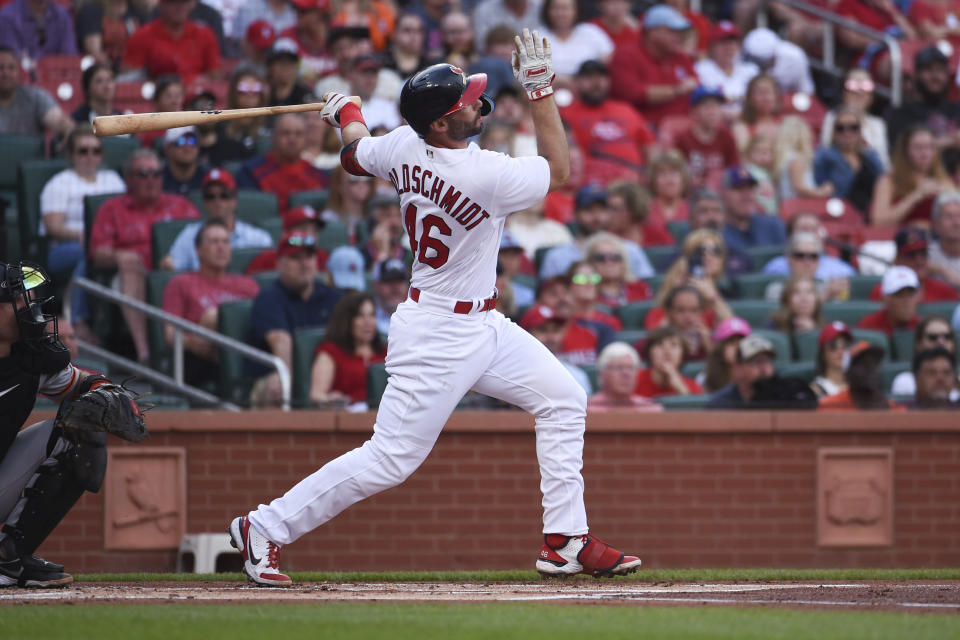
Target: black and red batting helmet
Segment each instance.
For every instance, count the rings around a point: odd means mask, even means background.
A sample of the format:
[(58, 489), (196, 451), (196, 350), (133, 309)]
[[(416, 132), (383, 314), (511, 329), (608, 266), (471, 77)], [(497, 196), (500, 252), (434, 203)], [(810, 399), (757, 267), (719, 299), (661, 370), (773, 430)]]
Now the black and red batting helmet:
[(478, 99), (482, 100), (481, 115), (485, 116), (492, 112), (494, 107), (494, 101), (483, 93), (487, 83), (487, 74), (480, 73), (467, 76), (462, 69), (450, 64), (442, 63), (428, 67), (409, 78), (403, 86), (400, 99), (400, 111), (402, 116), (419, 135), (424, 136), (429, 132), (430, 124), (436, 120), (459, 110), (473, 103)]

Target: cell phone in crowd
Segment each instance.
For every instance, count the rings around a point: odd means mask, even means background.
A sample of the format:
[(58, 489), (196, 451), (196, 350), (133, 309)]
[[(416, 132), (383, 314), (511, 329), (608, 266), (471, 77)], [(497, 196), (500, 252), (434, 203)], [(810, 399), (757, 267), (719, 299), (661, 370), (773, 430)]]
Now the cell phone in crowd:
[(698, 248), (688, 260), (688, 270), (690, 275), (695, 278), (702, 278), (704, 274), (703, 262), (704, 252)]

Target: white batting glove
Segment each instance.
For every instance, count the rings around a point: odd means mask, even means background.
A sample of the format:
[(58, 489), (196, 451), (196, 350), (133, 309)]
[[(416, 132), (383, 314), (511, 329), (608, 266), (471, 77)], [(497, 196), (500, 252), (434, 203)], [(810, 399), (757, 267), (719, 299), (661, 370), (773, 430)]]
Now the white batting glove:
[(339, 111), (347, 104), (352, 104), (348, 96), (334, 92), (328, 92), (322, 96), (322, 100), (326, 103), (320, 114), (323, 121), (335, 128), (341, 128), (339, 116)]
[(531, 36), (529, 29), (523, 28), (522, 37), (516, 35), (515, 42), (516, 49), (512, 53), (512, 65), (515, 78), (527, 92), (528, 98), (532, 101), (541, 99), (553, 94), (552, 83), (555, 77), (553, 69), (551, 50), (549, 40), (542, 38), (536, 29)]

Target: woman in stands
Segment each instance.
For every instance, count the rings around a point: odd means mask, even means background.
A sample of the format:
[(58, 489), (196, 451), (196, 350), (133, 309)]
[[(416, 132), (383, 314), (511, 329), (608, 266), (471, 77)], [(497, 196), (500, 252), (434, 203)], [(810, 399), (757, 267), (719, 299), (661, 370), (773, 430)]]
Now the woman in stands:
[(847, 72), (844, 80), (841, 104), (833, 110), (826, 113), (821, 130), (820, 147), (830, 147), (834, 136), (834, 124), (837, 116), (841, 110), (851, 110), (859, 115), (861, 124), (860, 133), (866, 147), (876, 152), (885, 168), (890, 164), (886, 122), (881, 118), (870, 114), (869, 111), (873, 103), (875, 84), (868, 70), (854, 67)]
[(361, 292), (349, 292), (342, 297), (332, 312), (324, 340), (317, 348), (311, 375), (310, 402), (316, 406), (329, 407), (356, 406), (365, 408), (368, 396), (367, 379), (367, 366), (385, 361), (386, 347), (377, 331), (375, 305), (372, 296)]
[(665, 327), (652, 331), (644, 341), (641, 353), (643, 359), (647, 364), (647, 368), (638, 372), (635, 393), (651, 398), (669, 395), (681, 395), (702, 394), (703, 390), (697, 382), (691, 378), (682, 375), (680, 371), (687, 356), (687, 345), (677, 330), (671, 327)]
[(846, 390), (848, 386), (845, 375), (847, 354), (853, 342), (852, 334), (849, 328), (845, 323), (836, 321), (825, 325), (821, 331), (818, 340), (818, 351), (816, 359), (816, 376), (811, 386), (818, 397), (831, 396)]
[(792, 275), (788, 278), (782, 290), (780, 297), (780, 307), (772, 316), (770, 322), (772, 327), (792, 336), (796, 333), (818, 330), (822, 324), (821, 307), (821, 301), (818, 293), (816, 280), (807, 276)]
[(841, 107), (836, 111), (830, 147), (818, 149), (814, 157), (814, 180), (819, 185), (832, 184), (834, 189), (833, 195), (848, 200), (861, 212), (868, 212), (876, 181), (884, 172), (883, 163), (878, 154), (868, 147), (862, 135), (863, 121), (861, 114), (848, 107)]
[[(394, 71), (404, 80), (430, 64), (426, 56), (425, 45), (426, 29), (422, 15), (411, 12), (404, 12), (397, 17), (396, 26), (393, 37), (382, 55), (384, 67)], [(466, 69), (469, 60), (461, 66)]]
[[(218, 136), (234, 143), (231, 147), (234, 157), (219, 159), (223, 161), (237, 161), (249, 159), (256, 154), (256, 148), (258, 139), (267, 133), (265, 117), (249, 117), (226, 121), (218, 126)], [(263, 77), (257, 71), (247, 68), (237, 70), (233, 75), (230, 82), (227, 97), (227, 109), (252, 108), (268, 106), (269, 90)]]
[(765, 135), (772, 139), (776, 138), (781, 119), (782, 94), (778, 84), (771, 76), (761, 74), (754, 77), (747, 86), (740, 117), (733, 125), (732, 131), (739, 150), (744, 150), (751, 137), (758, 134)]
[[(185, 96), (185, 89), (179, 76), (173, 75), (162, 76), (156, 80), (153, 98), (155, 112), (166, 112), (181, 111)], [(147, 148), (153, 148), (155, 140), (163, 138), (165, 130), (140, 133), (139, 137), (143, 146)]]
[(670, 150), (654, 157), (649, 166), (649, 184), (652, 198), (645, 227), (665, 227), (669, 222), (686, 221), (690, 215), (686, 195), (690, 183), (690, 179), (687, 162), (679, 151)]
[(833, 184), (828, 182), (818, 186), (815, 182), (813, 169), (814, 151), (813, 134), (808, 124), (797, 116), (789, 116), (783, 119), (775, 141), (775, 174), (780, 202), (797, 198), (824, 198), (834, 194), (835, 188)]
[(711, 229), (700, 229), (690, 233), (684, 240), (682, 256), (676, 260), (667, 272), (663, 286), (658, 297), (658, 302), (670, 290), (684, 284), (691, 284), (699, 290), (707, 302), (708, 308), (718, 314), (721, 319), (733, 315), (724, 299), (738, 297), (738, 289), (735, 282), (726, 277), (725, 266), (727, 253), (725, 244), (721, 235)]
[(610, 232), (599, 232), (591, 236), (584, 248), (584, 255), (601, 279), (597, 289), (598, 294), (597, 302), (613, 310), (620, 306), (634, 302), (649, 299), (652, 293), (648, 283), (636, 279), (629, 266), (626, 247), (620, 238)]
[(610, 214), (609, 222), (605, 228), (623, 239), (642, 247), (661, 246), (675, 246), (675, 239), (664, 225), (648, 225), (650, 202), (650, 197), (644, 188), (635, 182), (628, 180), (618, 180), (607, 185), (607, 203)]
[(712, 393), (732, 383), (732, 368), (737, 358), (737, 349), (741, 340), (751, 334), (751, 327), (746, 321), (738, 317), (731, 317), (720, 323), (715, 330), (713, 336), (713, 345), (707, 357), (705, 370), (697, 377), (697, 381), (708, 393)]
[(592, 23), (579, 21), (577, 0), (544, 0), (540, 8), (540, 19), (546, 30), (544, 35), (549, 41), (552, 49), (554, 69), (558, 80), (569, 83), (580, 67), (586, 60), (595, 60), (608, 61), (614, 52), (614, 43), (603, 29)]
[(364, 216), (364, 206), (374, 193), (375, 187), (374, 179), (368, 176), (357, 176), (347, 173), (339, 164), (333, 169), (329, 186), (329, 200), (326, 208), (321, 214), (321, 218), (328, 222), (335, 221), (347, 226), (349, 236), (351, 244), (358, 245), (365, 242), (369, 233)]
[(870, 212), (870, 222), (875, 225), (893, 225), (902, 226), (908, 223), (915, 226), (929, 227), (933, 204), (939, 193), (954, 188), (942, 165), (934, 134), (926, 125), (916, 124), (905, 129), (896, 142), (891, 160), (891, 171), (876, 182)]
[(115, 171), (101, 168), (103, 149), (101, 140), (95, 136), (90, 124), (80, 124), (66, 138), (66, 149), (70, 167), (54, 175), (45, 185), (40, 195), (40, 207), (41, 219), (39, 233), (49, 238), (48, 269), (55, 274), (69, 276), (83, 257), (84, 223), (84, 196), (126, 192), (125, 183)]
[(78, 123), (92, 124), (94, 118), (103, 115), (117, 115), (121, 113), (114, 108), (114, 99), (116, 91), (115, 75), (112, 68), (108, 65), (103, 63), (95, 63), (82, 72), (82, 84), (85, 100), (71, 115), (72, 119)]
[(765, 213), (777, 217), (779, 210), (779, 202), (777, 188), (774, 181), (775, 167), (775, 147), (774, 140), (764, 135), (754, 135), (747, 144), (743, 156), (746, 168), (757, 182), (756, 193), (756, 202)]

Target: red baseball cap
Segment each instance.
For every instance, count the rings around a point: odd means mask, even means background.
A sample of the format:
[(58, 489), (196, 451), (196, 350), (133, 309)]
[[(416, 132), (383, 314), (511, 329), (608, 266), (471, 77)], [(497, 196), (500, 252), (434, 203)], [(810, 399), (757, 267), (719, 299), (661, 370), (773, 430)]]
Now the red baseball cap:
[(741, 32), (735, 24), (727, 20), (723, 20), (714, 25), (709, 37), (709, 46), (719, 41), (729, 39), (739, 39), (741, 36)]
[(544, 305), (534, 305), (524, 313), (520, 321), (520, 326), (528, 331), (538, 328), (549, 322), (554, 321), (561, 323), (566, 322), (565, 318), (555, 312), (550, 308)]
[(317, 212), (312, 206), (306, 205), (302, 205), (287, 211), (283, 216), (283, 228), (285, 232), (289, 232), (293, 227), (307, 221), (315, 223), (319, 227), (324, 226), (324, 222)]
[(295, 9), (304, 11), (309, 10), (329, 11), (330, 7), (330, 3), (329, 0), (290, 0)]
[(315, 236), (300, 231), (287, 233), (282, 237), (278, 245), (277, 251), (278, 257), (287, 257), (295, 255), (301, 251), (308, 251), (314, 254), (317, 250), (317, 240)]
[(246, 41), (250, 43), (259, 53), (271, 48), (276, 38), (276, 33), (272, 25), (268, 22), (264, 20), (258, 20), (251, 23), (248, 28), (245, 35)]
[(208, 185), (214, 183), (220, 183), (227, 189), (232, 191), (238, 189), (234, 178), (229, 171), (219, 168), (214, 168), (209, 171), (203, 179), (202, 184), (204, 188)]
[(853, 340), (852, 332), (847, 324), (841, 321), (832, 321), (824, 326), (821, 331), (818, 340), (818, 346), (822, 347), (830, 342), (839, 336), (844, 336), (851, 341)]

